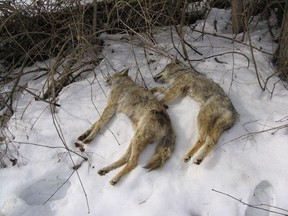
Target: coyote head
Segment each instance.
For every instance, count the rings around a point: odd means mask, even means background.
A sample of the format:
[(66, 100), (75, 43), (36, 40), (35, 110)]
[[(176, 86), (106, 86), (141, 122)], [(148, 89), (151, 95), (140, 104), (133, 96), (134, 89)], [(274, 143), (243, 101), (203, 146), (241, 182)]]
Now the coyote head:
[(178, 62), (177, 60), (170, 63), (158, 74), (153, 77), (156, 82), (161, 83), (165, 83), (169, 82), (169, 80), (173, 79), (174, 76), (177, 71), (182, 67), (180, 62)]
[(129, 77), (128, 75), (129, 69), (126, 69), (122, 70), (122, 71), (115, 74), (107, 78), (106, 82), (109, 86), (113, 84), (114, 81), (118, 82), (121, 79)]

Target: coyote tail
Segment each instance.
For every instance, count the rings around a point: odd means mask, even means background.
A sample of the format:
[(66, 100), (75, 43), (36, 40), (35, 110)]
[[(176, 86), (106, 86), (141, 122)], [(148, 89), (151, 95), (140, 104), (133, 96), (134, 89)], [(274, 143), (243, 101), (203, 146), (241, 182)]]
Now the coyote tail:
[(169, 158), (175, 147), (175, 136), (173, 131), (172, 131), (168, 133), (170, 134), (165, 135), (162, 139), (158, 144), (157, 146), (154, 154), (147, 164), (144, 168), (149, 169), (149, 171), (151, 171), (155, 169), (160, 168), (168, 158)]

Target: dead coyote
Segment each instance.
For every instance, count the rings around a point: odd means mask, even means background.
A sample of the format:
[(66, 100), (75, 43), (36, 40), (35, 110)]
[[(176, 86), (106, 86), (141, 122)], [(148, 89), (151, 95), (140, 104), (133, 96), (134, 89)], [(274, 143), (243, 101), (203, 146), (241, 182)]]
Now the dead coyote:
[(173, 61), (164, 68), (163, 71), (154, 77), (154, 81), (161, 83), (168, 83), (169, 85), (167, 89), (159, 87), (154, 88), (151, 90), (153, 93), (158, 91), (164, 94), (164, 96), (160, 102), (165, 104), (177, 97), (189, 95), (192, 98), (201, 104), (200, 110), (197, 118), (197, 122), (199, 130), (198, 139), (196, 143), (191, 150), (188, 151), (184, 158), (184, 162), (188, 162), (193, 155), (203, 146), (194, 163), (199, 165), (211, 150), (214, 145), (218, 140), (221, 134), (226, 130), (233, 126), (236, 120), (238, 115), (229, 98), (224, 92), (222, 88), (202, 74), (200, 74), (182, 65)]
[(142, 87), (138, 85), (136, 85), (128, 75), (128, 70), (125, 70), (110, 77), (107, 82), (111, 87), (110, 95), (108, 99), (108, 103), (99, 120), (94, 123), (91, 128), (82, 134), (78, 139), (76, 146), (81, 147), (85, 146), (81, 143), (87, 144), (91, 142), (92, 140), (108, 121), (113, 117), (116, 112), (121, 112), (127, 115), (132, 121), (135, 131), (135, 133), (125, 154), (120, 159), (108, 166), (103, 168), (98, 171), (98, 175), (104, 175), (110, 171), (126, 164), (126, 166), (109, 182), (114, 186), (120, 179), (120, 178), (128, 173), (136, 167), (139, 155), (147, 144), (157, 142), (158, 144), (153, 156), (145, 167), (150, 170), (151, 170), (161, 167), (170, 156), (175, 147), (175, 134), (169, 117), (163, 105), (155, 98), (153, 94)]

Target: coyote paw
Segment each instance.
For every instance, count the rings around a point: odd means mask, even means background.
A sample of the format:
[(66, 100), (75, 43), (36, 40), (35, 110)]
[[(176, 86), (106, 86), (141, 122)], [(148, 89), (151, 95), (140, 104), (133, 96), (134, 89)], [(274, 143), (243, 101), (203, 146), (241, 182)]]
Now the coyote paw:
[(102, 176), (108, 173), (109, 171), (105, 169), (100, 169), (99, 171), (98, 169), (98, 173), (101, 177)]
[(85, 145), (82, 143), (83, 142), (78, 140), (75, 142), (75, 146), (78, 148), (83, 147)]
[(119, 179), (112, 179), (110, 182), (111, 185), (114, 186), (118, 183)]
[(200, 165), (203, 160), (203, 158), (199, 158), (201, 159), (197, 159), (193, 162), (197, 165)]
[(191, 157), (192, 156), (185, 156), (184, 159), (185, 164), (186, 163), (190, 161)]
[(78, 140), (75, 144), (76, 148), (79, 148), (81, 152), (84, 152), (85, 151), (84, 144), (80, 141)]
[(88, 136), (85, 134), (78, 137), (79, 142), (80, 141), (82, 141)]

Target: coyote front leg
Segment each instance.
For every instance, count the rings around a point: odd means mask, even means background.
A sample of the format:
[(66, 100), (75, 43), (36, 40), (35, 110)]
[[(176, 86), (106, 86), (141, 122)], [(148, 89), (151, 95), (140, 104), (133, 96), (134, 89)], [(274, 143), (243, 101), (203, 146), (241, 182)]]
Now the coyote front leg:
[(150, 90), (150, 91), (154, 93), (157, 92), (159, 92), (165, 95), (164, 96), (160, 101), (162, 104), (166, 104), (171, 101), (175, 99), (177, 97), (182, 94), (181, 90), (179, 89), (174, 90), (173, 88), (173, 90), (169, 88), (165, 89), (160, 87), (156, 87)]
[(154, 93), (158, 92), (162, 94), (164, 94), (166, 90), (164, 87), (155, 87), (151, 89), (150, 92), (154, 94)]
[(80, 136), (78, 137), (78, 141), (82, 142), (85, 144), (87, 144), (91, 142), (92, 140), (97, 134), (105, 125), (114, 115), (116, 111), (116, 106), (112, 104), (110, 105), (108, 105), (104, 110), (99, 120), (94, 123), (91, 127), (90, 129), (89, 129)]

